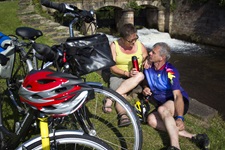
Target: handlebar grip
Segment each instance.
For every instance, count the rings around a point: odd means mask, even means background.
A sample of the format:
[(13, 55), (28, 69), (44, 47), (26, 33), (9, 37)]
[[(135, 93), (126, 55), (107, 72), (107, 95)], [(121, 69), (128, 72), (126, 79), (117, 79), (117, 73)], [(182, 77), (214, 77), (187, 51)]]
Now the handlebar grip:
[(58, 59), (58, 53), (54, 51), (48, 46), (43, 44), (35, 43), (32, 45), (33, 47), (36, 51), (38, 53), (44, 57), (47, 61), (53, 61)]
[(88, 23), (89, 23), (95, 20), (94, 18), (94, 14), (93, 16), (94, 12), (92, 11), (88, 11), (84, 10), (79, 13), (81, 17), (83, 17), (85, 22)]
[(41, 0), (41, 4), (44, 6), (58, 10), (60, 12), (65, 13), (66, 11), (66, 7), (64, 3), (59, 3), (51, 2), (48, 0)]

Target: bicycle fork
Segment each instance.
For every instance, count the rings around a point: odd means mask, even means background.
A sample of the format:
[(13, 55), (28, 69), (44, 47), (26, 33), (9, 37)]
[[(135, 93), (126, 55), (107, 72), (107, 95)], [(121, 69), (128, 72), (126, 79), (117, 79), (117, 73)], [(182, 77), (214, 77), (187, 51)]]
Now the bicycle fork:
[(90, 135), (92, 136), (96, 136), (96, 129), (95, 131), (94, 126), (91, 122), (89, 118), (90, 113), (89, 112), (87, 107), (83, 106), (83, 107), (76, 111), (75, 113), (76, 119), (80, 125), (82, 129), (85, 133)]

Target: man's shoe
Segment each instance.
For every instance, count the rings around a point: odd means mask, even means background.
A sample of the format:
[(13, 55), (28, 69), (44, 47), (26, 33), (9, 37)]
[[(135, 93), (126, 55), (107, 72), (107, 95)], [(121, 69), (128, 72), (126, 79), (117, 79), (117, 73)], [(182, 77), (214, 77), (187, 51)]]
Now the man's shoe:
[(180, 150), (178, 148), (173, 146), (170, 146), (166, 149), (169, 150)]
[(205, 150), (209, 150), (210, 146), (210, 142), (208, 136), (205, 134), (197, 134), (196, 136), (192, 137), (191, 141), (192, 139), (192, 143), (193, 141), (200, 149)]

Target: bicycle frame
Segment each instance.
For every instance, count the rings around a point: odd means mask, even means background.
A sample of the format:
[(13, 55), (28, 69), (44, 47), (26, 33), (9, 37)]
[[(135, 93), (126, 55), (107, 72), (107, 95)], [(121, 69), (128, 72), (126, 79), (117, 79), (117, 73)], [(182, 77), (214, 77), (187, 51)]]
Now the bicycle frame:
[[(25, 138), (25, 136), (26, 136), (31, 125), (34, 121), (34, 115), (33, 115), (34, 113), (32, 109), (29, 109), (26, 113), (26, 115), (21, 123), (21, 125), (17, 130), (15, 133), (10, 132), (6, 129), (4, 125), (3, 126), (2, 114), (0, 114), (0, 130), (1, 130), (3, 134), (4, 134), (11, 139), (5, 143), (4, 144), (2, 148), (3, 149), (11, 149), (16, 148), (14, 147), (20, 144), (18, 143), (20, 143), (22, 139), (20, 138)], [(1, 141), (3, 144), (4, 138), (3, 140), (4, 136), (2, 134), (1, 137), (2, 135), (1, 140), (3, 141)], [(1, 109), (0, 113), (2, 112), (2, 107), (0, 104), (0, 111)]]

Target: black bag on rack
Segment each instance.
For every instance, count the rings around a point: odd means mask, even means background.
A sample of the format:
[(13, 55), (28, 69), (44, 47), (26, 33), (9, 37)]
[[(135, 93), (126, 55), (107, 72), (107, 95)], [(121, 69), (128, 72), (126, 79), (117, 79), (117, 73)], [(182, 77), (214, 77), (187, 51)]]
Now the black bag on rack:
[(115, 61), (113, 60), (109, 43), (107, 36), (104, 34), (97, 34), (93, 35), (80, 37), (68, 38), (65, 44), (66, 54), (67, 56), (71, 56), (72, 57), (68, 60), (69, 62), (70, 67), (72, 70), (72, 74), (79, 76), (87, 74), (96, 71), (108, 68), (114, 65), (115, 65)]

